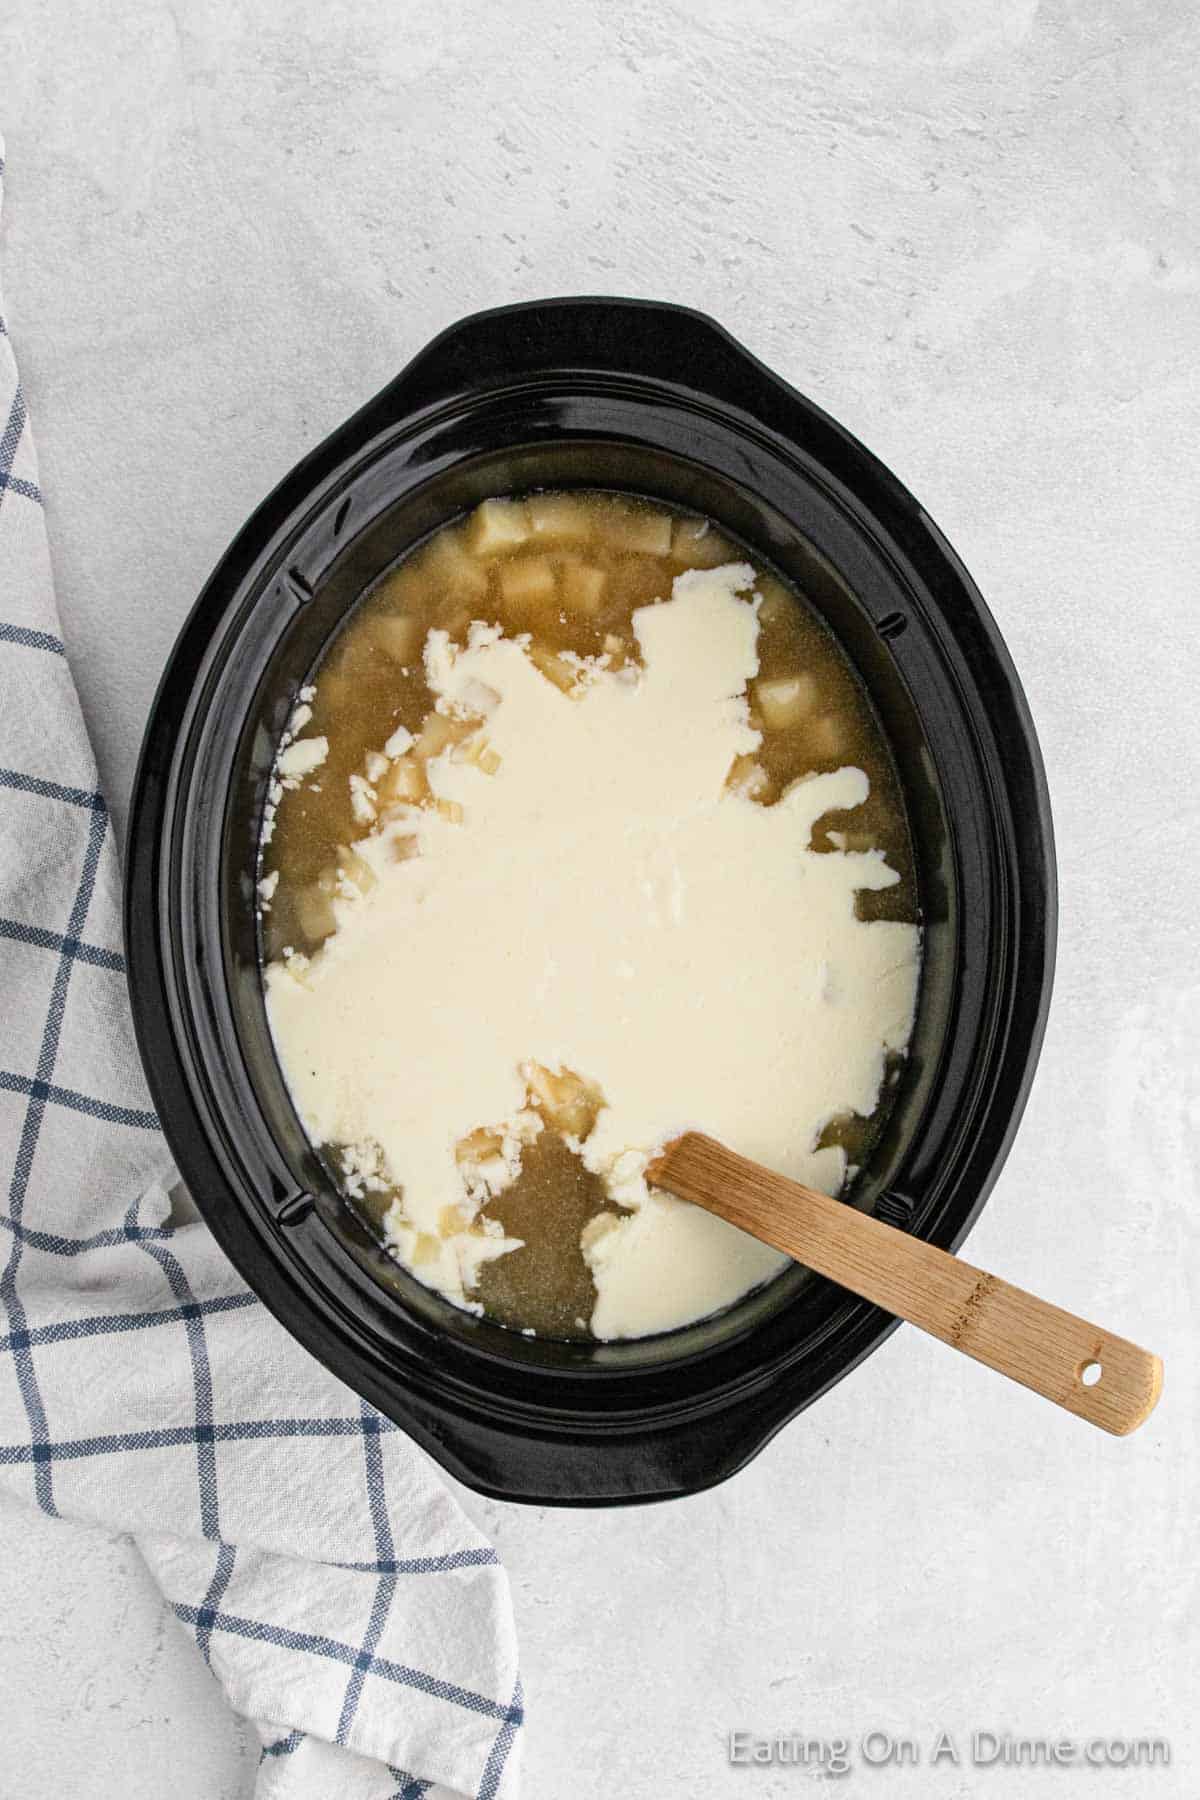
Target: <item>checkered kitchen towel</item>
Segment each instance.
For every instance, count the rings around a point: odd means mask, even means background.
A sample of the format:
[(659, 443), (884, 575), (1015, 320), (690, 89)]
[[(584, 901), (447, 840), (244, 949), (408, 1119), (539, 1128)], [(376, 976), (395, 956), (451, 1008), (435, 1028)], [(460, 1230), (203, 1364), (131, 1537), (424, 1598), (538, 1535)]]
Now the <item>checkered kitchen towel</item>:
[(202, 1224), (170, 1225), (166, 1185), (172, 1174), (134, 1049), (121, 955), (118, 872), (109, 822), (59, 634), (34, 454), (8, 333), (0, 319), (0, 1481), (45, 1511), (132, 1533), (162, 1590), (237, 1709), (262, 1735), (258, 1800), (400, 1800), (445, 1788), (489, 1799), (514, 1795), (522, 1706), (508, 1587), (494, 1551), (469, 1524), (420, 1450), (307, 1356), (242, 1286)]

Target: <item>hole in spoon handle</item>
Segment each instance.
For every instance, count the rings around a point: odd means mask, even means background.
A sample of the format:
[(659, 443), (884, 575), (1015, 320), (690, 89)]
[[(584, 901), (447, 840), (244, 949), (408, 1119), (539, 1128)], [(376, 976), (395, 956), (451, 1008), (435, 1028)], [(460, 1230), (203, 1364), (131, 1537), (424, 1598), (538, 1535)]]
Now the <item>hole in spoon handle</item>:
[(1156, 1355), (1011, 1285), (994, 1279), (980, 1306), (978, 1319), (969, 1323), (956, 1346), (1113, 1435), (1126, 1435), (1144, 1422), (1157, 1403), (1162, 1387), (1162, 1364)]

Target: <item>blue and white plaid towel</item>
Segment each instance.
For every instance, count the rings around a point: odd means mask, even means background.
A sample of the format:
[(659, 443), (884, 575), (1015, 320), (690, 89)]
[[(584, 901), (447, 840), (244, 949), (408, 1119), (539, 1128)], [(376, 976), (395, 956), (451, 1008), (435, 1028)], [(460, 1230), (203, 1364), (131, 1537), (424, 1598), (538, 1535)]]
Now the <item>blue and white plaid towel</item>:
[(514, 1795), (522, 1708), (509, 1589), (495, 1552), (470, 1525), (420, 1450), (307, 1356), (242, 1286), (203, 1225), (168, 1223), (170, 1167), (134, 1049), (121, 954), (118, 868), (104, 803), (59, 633), (35, 459), (8, 333), (0, 316), (0, 1209), (0, 1480), (48, 1512), (132, 1533), (163, 1592), (238, 1711), (255, 1723), (263, 1743), (258, 1800), (412, 1800), (439, 1787), (488, 1799)]

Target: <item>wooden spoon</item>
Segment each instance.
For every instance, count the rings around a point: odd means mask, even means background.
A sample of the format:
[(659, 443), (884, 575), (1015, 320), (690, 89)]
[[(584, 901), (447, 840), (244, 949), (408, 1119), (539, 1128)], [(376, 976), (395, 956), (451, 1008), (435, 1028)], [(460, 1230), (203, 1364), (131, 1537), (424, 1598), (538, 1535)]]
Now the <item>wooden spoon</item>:
[(1163, 1371), (1160, 1358), (884, 1222), (758, 1165), (703, 1134), (689, 1131), (671, 1143), (646, 1169), (646, 1181), (706, 1209), (852, 1291), (1115, 1436), (1128, 1434), (1144, 1422), (1160, 1398)]

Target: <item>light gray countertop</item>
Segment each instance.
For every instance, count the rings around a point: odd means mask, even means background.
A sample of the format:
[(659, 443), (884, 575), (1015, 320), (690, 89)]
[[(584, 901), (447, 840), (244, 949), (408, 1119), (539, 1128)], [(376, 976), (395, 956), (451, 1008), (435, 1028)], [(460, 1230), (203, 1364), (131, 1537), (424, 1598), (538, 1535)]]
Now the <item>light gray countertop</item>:
[[(512, 1572), (529, 1694), (528, 1800), (668, 1800), (797, 1792), (804, 1771), (729, 1769), (728, 1730), (911, 1734), (925, 1766), (853, 1770), (851, 1785), (896, 1800), (1074, 1792), (1180, 1800), (1199, 1791), (1196, 1386), (1200, 1101), (1196, 920), (1200, 286), (1197, 16), (1186, 0), (955, 0), (737, 0), (379, 7), (352, 0), (251, 9), (239, 0), (17, 0), (0, 11), (0, 121), (9, 154), (3, 255), (8, 314), (34, 418), (65, 635), (117, 819), (123, 820), (141, 729), (163, 659), (204, 576), (245, 514), (288, 467), (456, 315), (513, 298), (592, 291), (674, 298), (706, 309), (864, 439), (924, 501), (976, 575), (1013, 650), (1039, 727), (1055, 804), (1063, 907), (1058, 982), (1040, 1074), (1010, 1163), (969, 1243), (972, 1259), (1158, 1348), (1168, 1363), (1167, 1397), (1135, 1439), (1109, 1441), (905, 1329), (724, 1488), (667, 1508), (570, 1516), (467, 1500)], [(254, 1755), (129, 1547), (4, 1504), (0, 1570), (0, 1794), (230, 1800), (250, 1792)], [(940, 1729), (1172, 1740), (1172, 1766), (1150, 1772), (928, 1768), (929, 1744)]]

